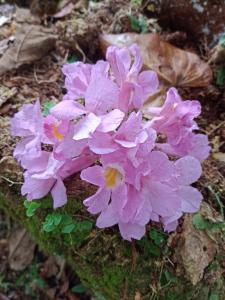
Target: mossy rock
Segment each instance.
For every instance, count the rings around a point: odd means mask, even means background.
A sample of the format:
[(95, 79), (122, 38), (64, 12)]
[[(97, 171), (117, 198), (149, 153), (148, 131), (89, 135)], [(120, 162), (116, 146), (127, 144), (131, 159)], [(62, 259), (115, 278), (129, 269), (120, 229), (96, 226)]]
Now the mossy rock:
[[(176, 248), (168, 247), (167, 238), (163, 241), (155, 244), (148, 232), (145, 238), (138, 242), (132, 243), (122, 240), (118, 232), (117, 228), (102, 230), (98, 229), (94, 226), (81, 240), (77, 239), (78, 233), (74, 232), (68, 235), (64, 234), (47, 233), (42, 229), (45, 218), (48, 213), (52, 213), (52, 200), (48, 198), (40, 200), (41, 206), (31, 218), (26, 217), (26, 210), (23, 204), (24, 200), (14, 186), (8, 186), (5, 184), (0, 184), (0, 207), (4, 209), (11, 217), (22, 224), (32, 235), (41, 248), (47, 252), (63, 256), (79, 276), (84, 285), (93, 293), (98, 300), (118, 300), (123, 299), (131, 300), (136, 299), (181, 300), (221, 300), (225, 299), (225, 294), (224, 281), (220, 265), (216, 270), (212, 270), (209, 266), (205, 271), (204, 277), (195, 286), (186, 278), (184, 271), (178, 276), (176, 272), (178, 262), (172, 262)], [(78, 195), (73, 195), (66, 206), (55, 211), (61, 214), (69, 214), (75, 219), (84, 219), (95, 220), (86, 211), (82, 204), (82, 200), (88, 192), (84, 190)], [(216, 256), (211, 264), (218, 260), (222, 260), (225, 256), (218, 251)]]

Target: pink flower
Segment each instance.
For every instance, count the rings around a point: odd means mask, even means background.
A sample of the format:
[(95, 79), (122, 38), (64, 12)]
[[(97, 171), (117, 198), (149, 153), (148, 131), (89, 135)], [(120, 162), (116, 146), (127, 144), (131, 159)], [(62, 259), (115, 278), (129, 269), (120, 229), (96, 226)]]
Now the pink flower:
[(57, 143), (63, 140), (65, 137), (68, 131), (69, 126), (69, 122), (65, 120), (59, 120), (54, 117), (55, 116), (49, 115), (45, 118), (44, 123), (44, 132), (45, 134), (53, 144)]
[(176, 89), (171, 87), (167, 93), (167, 97), (163, 106), (159, 108), (150, 110), (155, 116), (152, 121), (152, 127), (157, 130), (157, 131), (166, 135), (168, 139), (168, 143), (173, 144), (173, 145), (178, 144), (183, 137), (195, 129), (199, 129), (194, 119), (200, 114), (201, 110), (201, 106), (199, 102), (191, 100), (182, 101)]
[(33, 153), (33, 155), (41, 151), (41, 142), (44, 141), (46, 142), (48, 139), (44, 135), (43, 126), (44, 122), (44, 118), (42, 114), (39, 100), (37, 100), (35, 104), (27, 104), (23, 105), (22, 109), (17, 113), (16, 113), (11, 121), (11, 131), (13, 136), (18, 136), (23, 138), (17, 145), (14, 151), (14, 155), (20, 162), (23, 157), (29, 153)]
[(85, 64), (81, 62), (77, 62), (73, 63), (67, 64), (63, 66), (62, 71), (66, 77), (65, 78), (65, 86), (67, 90), (67, 94), (64, 96), (64, 100), (74, 100), (85, 97), (84, 96), (90, 81), (91, 75), (92, 65), (88, 64)]
[(174, 231), (178, 224), (178, 220), (182, 215), (184, 213), (195, 213), (200, 209), (200, 205), (203, 197), (201, 193), (195, 188), (189, 185), (198, 180), (201, 175), (202, 171), (201, 165), (198, 160), (191, 156), (186, 156), (174, 162), (174, 168), (175, 166), (173, 177), (170, 177), (169, 184), (175, 188), (177, 194), (181, 200), (181, 209), (174, 214), (170, 216), (162, 218), (163, 225), (166, 231)]
[(159, 84), (156, 72), (150, 71), (145, 71), (141, 72), (142, 66), (142, 60), (140, 50), (140, 48), (135, 44), (128, 48), (119, 48), (115, 46), (110, 46), (107, 50), (106, 58), (109, 62), (114, 76), (117, 83), (120, 87), (119, 102), (119, 107), (122, 111), (127, 112), (135, 108), (140, 109), (149, 96), (157, 91)]
[(209, 145), (208, 137), (206, 135), (202, 134), (197, 134), (190, 132), (190, 133), (186, 135), (182, 138), (181, 139), (178, 144), (175, 145), (167, 143), (157, 144), (157, 147), (166, 153), (170, 155), (181, 157), (188, 155), (190, 155), (194, 157), (200, 161), (201, 162), (205, 160), (209, 155), (211, 148)]
[[(106, 113), (112, 109), (118, 107), (118, 94), (119, 90), (116, 84), (109, 77), (109, 66), (107, 62), (100, 61), (91, 67), (91, 74), (87, 85), (85, 85), (84, 93), (83, 93), (81, 98), (84, 98), (84, 104), (82, 105), (76, 101), (72, 101), (72, 99), (67, 101), (63, 101), (58, 104), (51, 109), (51, 114), (53, 114), (56, 118), (61, 119), (72, 120), (77, 118), (84, 114), (93, 113), (97, 115), (101, 115)], [(68, 88), (71, 89), (73, 85), (69, 85)]]
[(22, 195), (27, 195), (27, 199), (30, 201), (34, 199), (39, 199), (45, 197), (50, 191), (53, 198), (54, 208), (56, 208), (64, 205), (67, 201), (66, 189), (63, 183), (63, 179), (73, 174), (90, 165), (95, 161), (96, 157), (92, 155), (84, 155), (72, 160), (60, 161), (56, 160), (52, 154), (48, 152), (42, 152), (40, 157), (31, 161), (29, 160), (23, 165), (28, 167), (28, 171), (24, 172), (24, 178), (25, 180), (21, 190)]
[(167, 93), (167, 97), (164, 105), (160, 108), (153, 108), (149, 110), (155, 117), (152, 119), (151, 124), (152, 127), (159, 132), (166, 135), (167, 139), (167, 144), (156, 144), (159, 148), (169, 154), (180, 156), (192, 155), (201, 161), (208, 157), (210, 149), (208, 145), (208, 141), (207, 137), (201, 134), (194, 134), (192, 131), (198, 129), (198, 125), (193, 119), (200, 115), (201, 110), (201, 106), (198, 101), (190, 100), (182, 101), (176, 89), (171, 87)]

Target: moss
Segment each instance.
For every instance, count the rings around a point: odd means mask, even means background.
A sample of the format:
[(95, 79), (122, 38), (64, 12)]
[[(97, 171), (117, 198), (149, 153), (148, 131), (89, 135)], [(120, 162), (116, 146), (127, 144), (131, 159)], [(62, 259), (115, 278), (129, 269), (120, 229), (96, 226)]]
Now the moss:
[[(137, 256), (136, 265), (131, 244), (125, 241), (122, 241), (116, 229), (99, 230), (95, 228), (89, 233), (80, 244), (73, 243), (73, 235), (71, 241), (59, 234), (47, 233), (41, 230), (43, 221), (48, 213), (52, 211), (52, 201), (49, 197), (41, 200), (41, 207), (32, 218), (27, 218), (25, 214), (25, 209), (23, 203), (23, 199), (16, 190), (6, 186), (0, 186), (0, 205), (10, 216), (18, 221), (28, 229), (41, 248), (49, 252), (63, 255), (80, 277), (83, 282), (96, 296), (98, 300), (117, 300), (122, 299), (133, 300), (136, 293), (140, 292), (144, 299), (173, 300), (183, 299), (186, 300), (208, 300), (212, 293), (216, 294), (223, 300), (225, 295), (223, 276), (218, 276), (216, 281), (210, 283), (205, 279), (195, 286), (193, 286), (182, 277), (177, 278), (177, 283), (168, 282), (162, 285), (162, 275), (164, 270), (168, 270), (171, 274), (175, 273), (171, 265), (166, 262), (162, 251), (161, 256), (157, 258), (141, 247), (136, 246)], [(66, 207), (56, 210), (61, 213), (69, 213), (75, 218), (91, 218), (82, 205), (82, 198), (77, 197), (76, 199), (71, 199)], [(208, 272), (214, 272), (218, 273), (218, 269), (209, 268)]]

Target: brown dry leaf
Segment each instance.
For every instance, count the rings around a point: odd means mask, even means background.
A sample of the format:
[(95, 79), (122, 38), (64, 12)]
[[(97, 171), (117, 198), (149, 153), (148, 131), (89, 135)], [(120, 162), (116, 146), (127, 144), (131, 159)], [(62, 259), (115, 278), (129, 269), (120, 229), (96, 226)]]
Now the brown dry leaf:
[(105, 53), (107, 48), (107, 47), (112, 44), (120, 46), (128, 46), (136, 42), (140, 46), (145, 67), (153, 70), (157, 72), (160, 78), (166, 86), (185, 87), (204, 87), (208, 85), (212, 78), (212, 72), (208, 64), (202, 61), (196, 54), (182, 50), (162, 40), (158, 34), (142, 34), (127, 33), (123, 34), (104, 34), (100, 36), (100, 41), (101, 47)]
[(55, 14), (52, 16), (55, 18), (62, 18), (71, 13), (73, 10), (75, 6), (75, 4), (70, 2), (68, 3), (59, 11)]
[(213, 157), (218, 160), (224, 162), (225, 162), (225, 153), (219, 152), (215, 153), (213, 153)]
[(36, 244), (34, 242), (31, 238), (29, 233), (24, 229), (19, 229), (15, 230), (10, 237), (9, 242), (9, 263), (10, 267), (12, 270), (21, 271), (25, 269), (32, 261), (33, 260), (34, 252)]
[(13, 87), (14, 88), (9, 88), (3, 85), (0, 85), (0, 107), (11, 98), (15, 96), (17, 92), (17, 88)]
[[(193, 283), (191, 284), (196, 285), (203, 277), (205, 269), (215, 257), (217, 250), (217, 245), (207, 233), (206, 231), (196, 229), (192, 223), (192, 215), (186, 215), (184, 219), (183, 228), (182, 232), (178, 238), (178, 244), (176, 250), (176, 256), (179, 261), (179, 265), (183, 265), (187, 278)], [(209, 213), (209, 217), (211, 217), (211, 208), (207, 204), (203, 203), (200, 213), (204, 214)]]
[(217, 45), (211, 50), (210, 55), (209, 63), (213, 63), (221, 65), (225, 65), (225, 48), (218, 44), (219, 45)]
[(50, 51), (55, 47), (56, 39), (56, 35), (53, 34), (52, 31), (41, 26), (37, 25), (25, 25), (18, 28), (15, 36), (15, 40), (14, 44), (9, 47), (0, 60), (0, 75), (6, 72), (19, 67), (25, 64), (29, 64), (40, 59), (46, 55)]

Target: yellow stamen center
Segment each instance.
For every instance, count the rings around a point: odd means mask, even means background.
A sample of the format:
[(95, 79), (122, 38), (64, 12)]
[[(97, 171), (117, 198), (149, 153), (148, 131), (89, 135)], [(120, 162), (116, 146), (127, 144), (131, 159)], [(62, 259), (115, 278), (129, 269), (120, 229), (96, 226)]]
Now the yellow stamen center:
[(53, 127), (53, 133), (56, 138), (60, 140), (62, 140), (64, 137), (64, 135), (59, 132), (59, 128), (57, 127), (60, 127), (56, 124), (54, 124)]
[(104, 177), (106, 182), (106, 186), (109, 188), (114, 188), (117, 184), (118, 181), (122, 180), (122, 176), (120, 172), (117, 169), (113, 168), (109, 167), (111, 168), (107, 168), (105, 172)]

